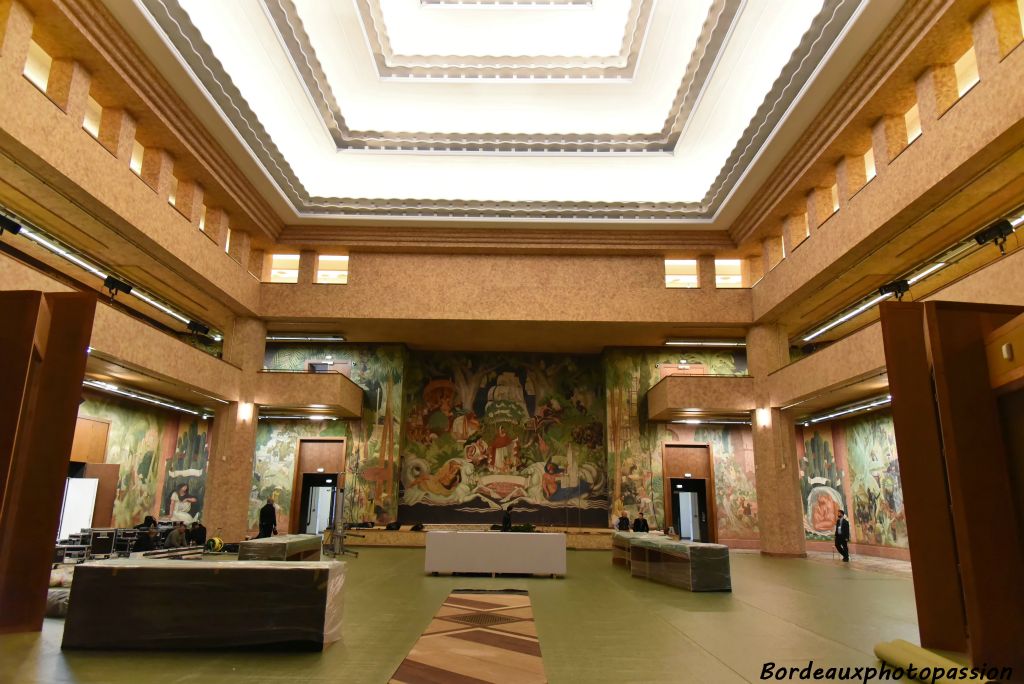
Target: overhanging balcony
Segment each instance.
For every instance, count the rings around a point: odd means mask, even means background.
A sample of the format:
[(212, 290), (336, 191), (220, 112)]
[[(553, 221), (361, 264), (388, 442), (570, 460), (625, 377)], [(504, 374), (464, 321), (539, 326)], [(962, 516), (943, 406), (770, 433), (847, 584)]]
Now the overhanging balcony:
[(258, 384), (255, 402), (261, 406), (268, 406), (278, 409), (314, 410), (332, 414), (344, 419), (360, 418), (362, 410), (363, 389), (340, 372), (314, 372), (275, 370), (264, 370), (258, 374)]
[(745, 376), (707, 375), (686, 375), (678, 374), (664, 377), (647, 392), (649, 420), (664, 421), (683, 418), (697, 414), (730, 414), (745, 413), (754, 409), (754, 393), (753, 378)]

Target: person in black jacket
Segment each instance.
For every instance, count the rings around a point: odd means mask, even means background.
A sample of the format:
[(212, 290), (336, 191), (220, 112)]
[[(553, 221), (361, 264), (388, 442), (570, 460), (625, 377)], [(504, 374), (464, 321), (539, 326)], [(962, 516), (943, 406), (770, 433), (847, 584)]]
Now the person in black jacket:
[(260, 509), (259, 518), (259, 532), (256, 538), (268, 538), (277, 533), (276, 522), (276, 508), (273, 500), (268, 498), (267, 503)]
[(649, 526), (642, 512), (638, 512), (637, 516), (638, 517), (634, 519), (632, 529), (635, 532), (649, 532)]
[(837, 518), (834, 539), (835, 548), (842, 554), (843, 562), (849, 562), (848, 542), (850, 537), (850, 529), (848, 520), (845, 517), (845, 512), (839, 509)]
[(188, 541), (190, 545), (199, 546), (204, 546), (206, 542), (207, 532), (206, 528), (199, 521), (195, 521), (187, 532)]
[(152, 551), (156, 549), (158, 539), (156, 526), (154, 525), (144, 530), (139, 533), (132, 548), (132, 552), (141, 552)]
[(625, 511), (621, 511), (620, 516), (617, 521), (616, 528), (619, 531), (630, 531), (630, 522), (628, 517)]
[(511, 512), (513, 505), (511, 504), (504, 510), (503, 514), (501, 527), (501, 531), (506, 532), (510, 532), (512, 528), (512, 523)]

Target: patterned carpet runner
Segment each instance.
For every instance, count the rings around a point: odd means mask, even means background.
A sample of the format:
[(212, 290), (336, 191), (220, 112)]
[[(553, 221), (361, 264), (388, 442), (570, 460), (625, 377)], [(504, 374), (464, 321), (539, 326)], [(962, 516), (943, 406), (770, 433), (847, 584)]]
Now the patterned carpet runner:
[(457, 591), (449, 595), (432, 621), (390, 680), (394, 684), (529, 684), (546, 682), (540, 647), (536, 632), (530, 600), (527, 592), (505, 591), (497, 592)]

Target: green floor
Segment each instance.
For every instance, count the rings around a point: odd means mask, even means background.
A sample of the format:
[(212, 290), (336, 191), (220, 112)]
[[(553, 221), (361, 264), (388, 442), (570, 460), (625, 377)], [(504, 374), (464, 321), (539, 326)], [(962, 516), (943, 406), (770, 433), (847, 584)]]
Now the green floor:
[(729, 594), (696, 594), (631, 578), (626, 570), (611, 565), (609, 552), (585, 551), (569, 552), (569, 573), (566, 579), (498, 579), (424, 576), (422, 549), (363, 549), (359, 558), (348, 561), (343, 640), (316, 654), (268, 652), (171, 653), (60, 652), (62, 620), (47, 620), (42, 634), (0, 636), (0, 682), (178, 683), (329, 682), (385, 683), (452, 588), (529, 588), (548, 677), (552, 683), (601, 682), (729, 682), (758, 681), (764, 661), (803, 666), (809, 659), (826, 666), (873, 664), (872, 646), (879, 640), (902, 638), (918, 644), (912, 584), (909, 578), (808, 560), (772, 559), (753, 553), (732, 554), (733, 593)]

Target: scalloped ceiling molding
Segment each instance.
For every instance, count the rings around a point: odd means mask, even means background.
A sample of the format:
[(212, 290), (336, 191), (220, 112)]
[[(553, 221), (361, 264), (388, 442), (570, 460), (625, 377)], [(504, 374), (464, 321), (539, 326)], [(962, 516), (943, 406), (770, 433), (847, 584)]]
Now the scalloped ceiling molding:
[[(638, 220), (671, 221), (712, 218), (779, 123), (803, 87), (842, 32), (862, 0), (826, 0), (762, 102), (701, 202), (496, 201), (447, 199), (325, 197), (310, 195), (177, 0), (139, 0), (156, 22), (264, 168), (300, 214), (338, 216), (555, 220)], [(285, 9), (291, 0), (265, 0), (272, 16), (279, 12), (290, 35), (284, 38), (306, 88), (323, 94), (318, 109), (339, 148), (415, 149), (423, 151), (432, 144), (464, 145), (467, 151), (520, 152), (529, 141), (514, 135), (487, 134), (472, 142), (442, 133), (398, 133), (348, 130), (300, 23), (289, 23)], [(719, 51), (738, 12), (741, 0), (715, 0), (701, 34), (704, 51), (694, 51), (664, 130), (637, 136), (571, 136), (571, 140), (539, 142), (538, 151), (554, 151), (570, 148), (575, 151), (652, 150), (671, 152), (701, 89), (689, 87), (708, 78), (715, 60), (706, 58), (708, 49)]]
[[(637, 64), (655, 0), (631, 0), (619, 53), (613, 55), (600, 55), (561, 57), (474, 55), (410, 55), (396, 54), (391, 46), (381, 0), (357, 0), (357, 5), (378, 73), (383, 78), (542, 78), (571, 79), (632, 78)], [(289, 25), (300, 25), (293, 0), (264, 0), (264, 5), (280, 4)], [(289, 32), (290, 26), (282, 27), (279, 15), (270, 10), (282, 36)], [(311, 46), (302, 50), (313, 54)]]

